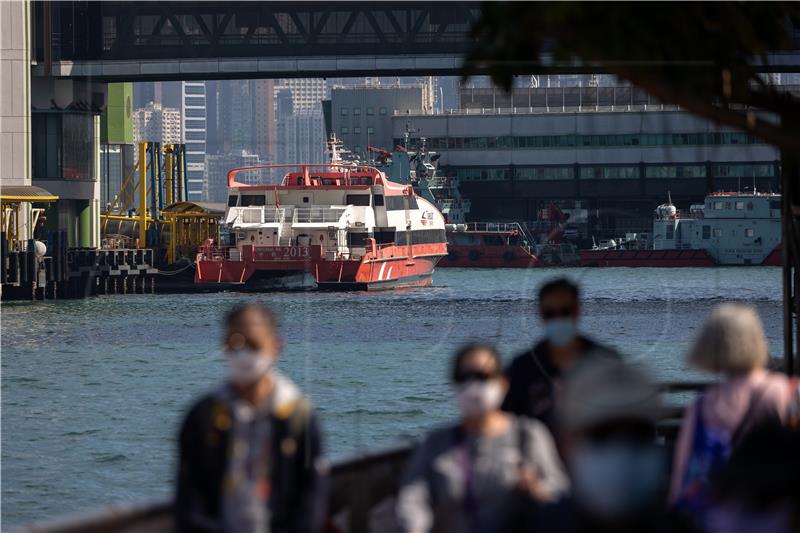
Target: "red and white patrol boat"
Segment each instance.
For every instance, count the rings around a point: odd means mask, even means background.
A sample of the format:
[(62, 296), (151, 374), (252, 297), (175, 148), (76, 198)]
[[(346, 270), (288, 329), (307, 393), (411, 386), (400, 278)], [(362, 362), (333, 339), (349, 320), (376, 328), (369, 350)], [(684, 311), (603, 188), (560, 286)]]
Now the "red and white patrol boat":
[[(391, 181), (377, 168), (340, 160), (341, 143), (333, 136), (328, 144), (332, 162), (325, 164), (275, 165), (234, 168), (227, 174), (229, 195), (225, 219), (231, 241), (225, 245), (207, 241), (197, 255), (195, 282), (203, 284), (226, 284), (234, 288), (258, 290), (315, 286), (325, 289), (350, 290), (369, 290), (430, 285), (432, 272), (439, 260), (447, 254), (444, 217), (432, 203), (416, 195), (411, 185), (402, 185)], [(276, 171), (285, 172), (280, 185), (257, 184), (257, 175)]]

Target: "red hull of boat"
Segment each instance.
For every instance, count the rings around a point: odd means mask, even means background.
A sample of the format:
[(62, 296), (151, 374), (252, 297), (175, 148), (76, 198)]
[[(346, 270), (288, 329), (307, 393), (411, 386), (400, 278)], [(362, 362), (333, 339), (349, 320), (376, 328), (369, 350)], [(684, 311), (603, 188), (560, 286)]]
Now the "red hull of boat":
[(325, 259), (320, 246), (265, 247), (243, 246), (241, 259), (231, 259), (229, 253), (225, 254), (206, 251), (198, 254), (195, 282), (247, 287), (249, 282), (252, 286), (257, 279), (266, 275), (272, 278), (307, 273), (313, 277), (319, 288), (330, 290), (377, 290), (430, 285), (432, 272), (441, 258), (445, 256), (447, 248), (444, 242), (409, 246), (386, 245), (377, 246), (362, 257), (349, 259)]
[(717, 265), (712, 257), (704, 250), (583, 250), (579, 252), (581, 266), (620, 267), (712, 267)]
[(448, 255), (440, 261), (439, 267), (464, 268), (527, 268), (544, 266), (542, 262), (523, 247), (512, 245), (488, 246), (484, 245), (476, 246), (460, 246), (452, 243), (448, 245)]

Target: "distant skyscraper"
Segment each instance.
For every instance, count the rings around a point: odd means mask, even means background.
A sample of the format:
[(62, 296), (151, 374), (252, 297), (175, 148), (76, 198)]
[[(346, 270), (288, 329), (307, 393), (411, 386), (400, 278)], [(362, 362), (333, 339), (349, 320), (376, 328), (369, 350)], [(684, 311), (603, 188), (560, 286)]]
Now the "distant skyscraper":
[(262, 161), (273, 161), (275, 158), (276, 132), (276, 120), (274, 96), (274, 85), (272, 80), (257, 80), (253, 82), (254, 84), (254, 115), (255, 151), (260, 157)]
[(291, 92), (294, 110), (299, 111), (309, 109), (316, 110), (321, 108), (321, 101), (328, 98), (329, 92), (326, 80), (319, 78), (298, 78), (296, 79), (283, 79), (275, 87), (276, 94), (281, 89), (287, 89)]
[(162, 144), (182, 142), (181, 126), (182, 128), (181, 113), (177, 109), (165, 108), (153, 101), (144, 107), (136, 110), (134, 114), (134, 141), (139, 142), (143, 141), (158, 142)]
[(183, 121), (183, 141), (186, 145), (187, 163), (188, 199), (193, 200), (198, 200), (204, 197), (204, 193), (207, 189), (205, 178), (206, 132), (206, 99), (205, 82), (186, 82), (182, 83), (182, 108), (181, 113)]
[[(204, 199), (210, 202), (225, 202), (228, 194), (227, 187), (227, 173), (233, 168), (244, 166), (252, 166), (261, 164), (259, 156), (255, 154), (251, 154), (244, 151), (234, 152), (234, 153), (215, 155), (208, 155), (206, 158), (206, 166), (205, 170), (208, 187)], [(237, 181), (241, 183), (246, 183), (257, 184), (258, 174), (254, 171), (252, 176), (248, 175), (248, 172), (243, 172), (237, 175)]]
[(325, 159), (325, 132), (323, 115), (321, 110), (312, 110), (306, 109), (295, 112), (284, 118), (282, 131), (284, 138), (282, 143), (283, 153), (279, 155), (280, 163), (323, 163)]

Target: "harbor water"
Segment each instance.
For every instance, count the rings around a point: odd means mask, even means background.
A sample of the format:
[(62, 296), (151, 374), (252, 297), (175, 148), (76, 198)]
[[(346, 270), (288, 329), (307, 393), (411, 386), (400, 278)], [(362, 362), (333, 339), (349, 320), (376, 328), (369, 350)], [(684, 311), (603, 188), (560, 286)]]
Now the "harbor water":
[(226, 370), (219, 347), (221, 317), (231, 305), (244, 299), (269, 304), (279, 314), (285, 346), (279, 367), (310, 395), (322, 417), (328, 455), (334, 458), (391, 444), (406, 436), (414, 436), (455, 414), (447, 378), (450, 353), (462, 342), (479, 339), (497, 343), (506, 359), (532, 343), (542, 332), (536, 316), (536, 290), (543, 280), (562, 273), (581, 282), (584, 300), (582, 330), (644, 364), (659, 381), (704, 377), (686, 369), (682, 355), (714, 303), (743, 300), (757, 306), (769, 337), (771, 354), (782, 354), (781, 271), (777, 267), (703, 269), (645, 269), (437, 270), (431, 288), (379, 293), (338, 293), (292, 292), (272, 294), (129, 295), (91, 298), (87, 300), (2, 304), (2, 522), (4, 527), (94, 508), (113, 502), (152, 500), (169, 496), (173, 474), (175, 437), (182, 414), (195, 396), (218, 385)]

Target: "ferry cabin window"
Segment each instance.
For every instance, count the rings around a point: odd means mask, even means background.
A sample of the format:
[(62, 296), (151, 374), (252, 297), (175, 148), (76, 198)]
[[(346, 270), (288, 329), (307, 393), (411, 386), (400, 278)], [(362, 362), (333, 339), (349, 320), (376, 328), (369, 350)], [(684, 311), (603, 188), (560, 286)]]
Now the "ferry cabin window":
[(666, 237), (664, 237), (668, 240), (670, 240), (674, 238), (674, 226), (670, 225), (669, 225), (667, 226), (666, 227)]
[(237, 195), (230, 195), (228, 199), (228, 206), (231, 207), (235, 206), (237, 205), (238, 197)]
[(365, 232), (349, 232), (348, 235), (348, 245), (351, 247), (364, 247), (369, 234)]
[(370, 206), (370, 195), (365, 195), (347, 194), (346, 197), (346, 204), (356, 206)]
[(735, 203), (735, 209), (738, 210), (744, 210), (744, 202), (742, 201), (738, 201), (736, 202)]
[[(387, 210), (391, 211), (394, 210), (405, 210), (405, 205), (404, 196), (388, 196), (385, 198), (386, 206)], [(409, 209), (418, 209), (416, 197), (412, 196), (408, 198), (408, 203)]]
[(707, 225), (703, 225), (705, 226), (702, 226), (702, 239), (709, 239), (711, 234), (711, 227)]
[(745, 236), (748, 237), (753, 237), (754, 235), (754, 229), (750, 228), (746, 228), (745, 231)]
[(715, 228), (713, 231), (714, 238), (715, 237), (721, 237), (722, 235), (722, 229), (720, 228)]
[(715, 201), (713, 204), (713, 209), (715, 210), (719, 210), (723, 209), (723, 202), (719, 201)]
[(373, 205), (376, 207), (380, 206), (384, 206), (384, 196), (382, 195), (374, 195)]
[(250, 206), (265, 206), (265, 197), (263, 194), (253, 195), (247, 195), (243, 194), (241, 197), (241, 201), (240, 205), (245, 207)]
[(780, 210), (781, 208), (781, 202), (778, 198), (777, 200), (770, 200), (769, 202), (769, 206), (771, 210)]

